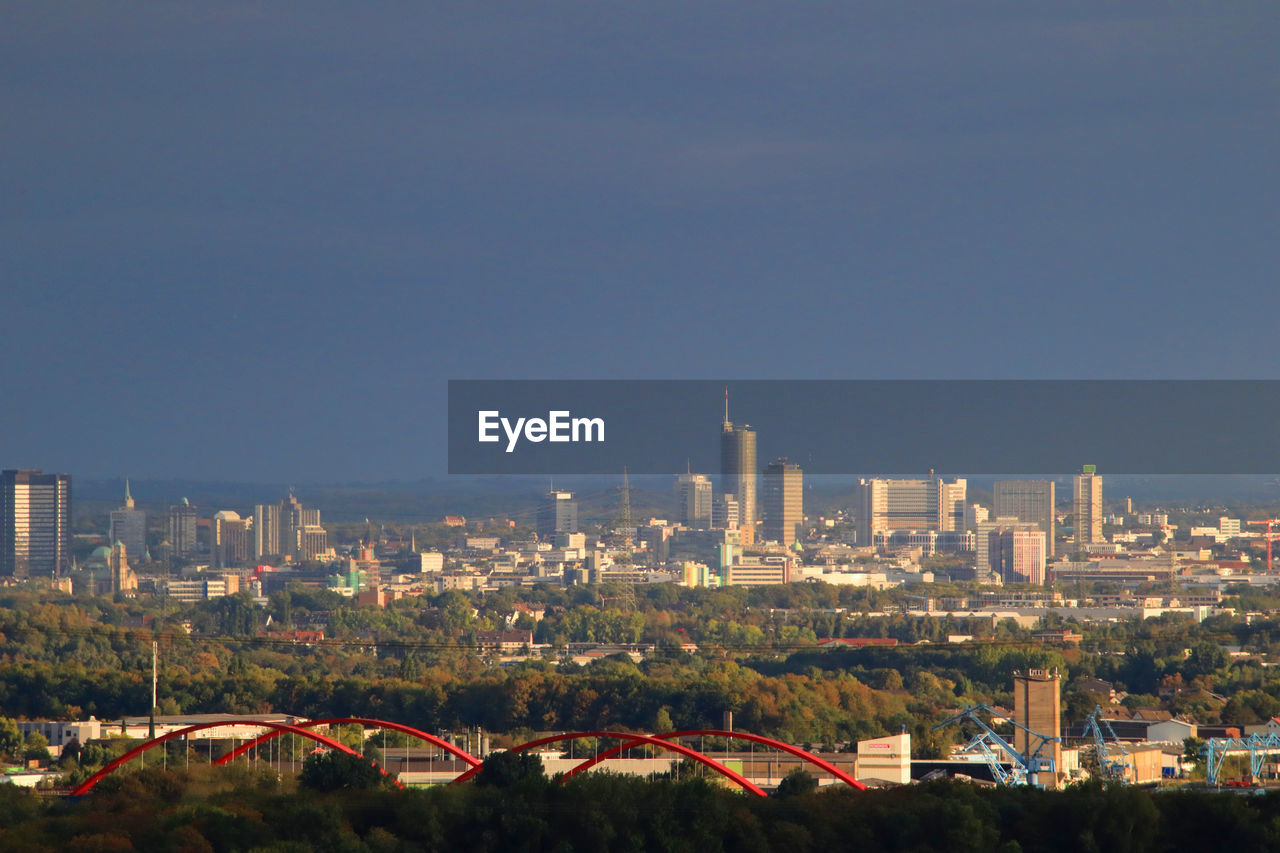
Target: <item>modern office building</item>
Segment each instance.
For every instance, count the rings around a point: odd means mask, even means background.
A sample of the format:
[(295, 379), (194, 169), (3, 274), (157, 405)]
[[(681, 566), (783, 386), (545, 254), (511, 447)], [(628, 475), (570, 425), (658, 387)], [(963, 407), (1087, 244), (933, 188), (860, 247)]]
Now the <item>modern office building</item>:
[(713, 512), (712, 525), (714, 529), (729, 530), (727, 529), (738, 530), (740, 518), (740, 507), (735, 494), (730, 493), (715, 496), (713, 503)]
[(710, 478), (701, 474), (685, 473), (677, 478), (676, 489), (679, 500), (679, 521), (682, 526), (697, 529), (711, 529), (713, 516), (712, 485)]
[(967, 480), (961, 478), (948, 482), (936, 477), (926, 479), (861, 479), (857, 488), (856, 539), (859, 545), (870, 544), (876, 533), (885, 533), (897, 530), (918, 530), (956, 531), (964, 529)]
[(1054, 553), (1055, 531), (1055, 483), (1051, 480), (1003, 480), (994, 482), (994, 518), (1015, 518), (1020, 521), (1033, 523), (1045, 533), (1047, 555), (1051, 557)]
[(765, 540), (776, 541), (786, 546), (794, 544), (797, 538), (797, 530), (803, 523), (803, 473), (800, 466), (785, 459), (778, 459), (768, 465), (764, 471), (762, 500), (763, 518), (762, 533)]
[(71, 504), (71, 476), (66, 474), (44, 474), (38, 469), (11, 469), (0, 472), (0, 575), (22, 578), (33, 577), (60, 577), (71, 567), (70, 532)]
[(540, 541), (553, 542), (557, 534), (579, 532), (578, 521), (578, 507), (570, 491), (550, 490), (540, 504), (537, 512), (536, 531)]
[(250, 551), (249, 523), (234, 511), (224, 510), (213, 514), (211, 529), (211, 553), (212, 563), (215, 568), (243, 565), (248, 559)]
[(1096, 472), (1096, 465), (1084, 465), (1081, 474), (1075, 476), (1073, 482), (1074, 530), (1074, 542), (1076, 551), (1085, 551), (1089, 544), (1102, 542), (1102, 478)]
[(1025, 583), (1044, 585), (1046, 578), (1046, 552), (1045, 535), (1042, 530), (1029, 525), (1020, 529), (1016, 527), (1003, 527), (988, 533), (989, 569), (1000, 576), (1004, 583)]
[(197, 511), (189, 502), (187, 498), (183, 498), (181, 503), (170, 507), (168, 522), (168, 539), (172, 556), (179, 557), (187, 557), (195, 553), (197, 549)]
[(254, 509), (253, 538), (254, 543), (253, 554), (255, 559), (262, 560), (271, 556), (279, 556), (283, 554), (281, 547), (281, 506), (274, 504), (257, 504)]
[(126, 547), (127, 553), (135, 562), (143, 562), (148, 554), (146, 540), (146, 515), (144, 511), (137, 509), (130, 490), (129, 482), (126, 478), (124, 506), (110, 513), (109, 542), (120, 542)]
[(757, 519), (757, 455), (756, 434), (749, 425), (735, 426), (728, 418), (727, 396), (726, 409), (720, 437), (722, 492), (736, 496), (739, 510), (739, 527), (744, 545), (755, 542), (755, 523)]

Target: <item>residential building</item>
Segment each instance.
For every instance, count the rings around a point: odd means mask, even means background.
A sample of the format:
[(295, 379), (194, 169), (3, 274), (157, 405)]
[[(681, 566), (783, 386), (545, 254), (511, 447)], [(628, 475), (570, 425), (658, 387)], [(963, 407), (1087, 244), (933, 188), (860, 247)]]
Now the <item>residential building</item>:
[(11, 469), (0, 472), (0, 575), (22, 578), (33, 577), (59, 577), (71, 568), (70, 531), (71, 505), (71, 476), (66, 474), (44, 474), (38, 469)]
[(803, 523), (803, 472), (799, 465), (780, 458), (770, 463), (765, 470), (763, 480), (763, 520), (762, 531), (764, 539), (778, 542), (785, 546), (791, 546), (797, 540), (797, 531)]
[(274, 504), (256, 504), (254, 510), (253, 533), (254, 546), (253, 551), (254, 558), (261, 561), (268, 557), (283, 555), (281, 544), (281, 506)]

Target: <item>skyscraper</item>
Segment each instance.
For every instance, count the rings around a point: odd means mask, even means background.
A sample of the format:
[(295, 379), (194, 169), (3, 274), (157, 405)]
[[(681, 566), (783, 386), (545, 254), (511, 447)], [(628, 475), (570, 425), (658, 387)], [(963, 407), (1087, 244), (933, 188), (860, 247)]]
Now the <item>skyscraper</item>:
[(178, 557), (188, 557), (197, 550), (197, 513), (195, 508), (191, 506), (187, 498), (183, 498), (181, 503), (170, 507), (168, 523), (168, 538), (172, 555)]
[(1020, 521), (1034, 524), (1045, 533), (1047, 556), (1054, 555), (1055, 523), (1055, 483), (1051, 480), (1001, 480), (994, 483), (994, 509), (992, 516), (996, 518), (1016, 518)]
[(1082, 469), (1082, 473), (1074, 477), (1073, 488), (1075, 528), (1074, 540), (1076, 551), (1087, 550), (1087, 545), (1103, 541), (1102, 532), (1102, 478), (1096, 472), (1096, 465), (1085, 465)]
[(1020, 523), (1013, 527), (1004, 527), (988, 532), (988, 556), (990, 569), (1001, 577), (1004, 583), (1026, 583), (1041, 585), (1045, 584), (1046, 546), (1044, 532), (1030, 523)]
[(680, 522), (683, 526), (695, 529), (710, 529), (712, 524), (712, 483), (706, 475), (687, 473), (677, 477), (676, 489), (680, 504)]
[(234, 511), (224, 510), (213, 514), (211, 532), (211, 552), (213, 567), (220, 568), (241, 565), (248, 559), (250, 540), (247, 522)]
[(538, 507), (536, 532), (541, 541), (554, 541), (555, 534), (566, 533), (575, 533), (579, 532), (578, 523), (577, 504), (570, 491), (550, 490)]
[(126, 478), (124, 506), (110, 513), (109, 542), (121, 542), (126, 548), (126, 552), (134, 562), (141, 562), (146, 559), (147, 550), (146, 539), (146, 515), (144, 511), (135, 508), (135, 503), (131, 493), (128, 480)]
[(281, 544), (280, 509), (279, 505), (271, 504), (255, 504), (253, 531), (254, 543), (253, 554), (254, 558), (260, 560), (268, 556), (282, 556)]
[(66, 474), (44, 474), (38, 469), (11, 469), (0, 472), (0, 575), (23, 578), (60, 576), (70, 565), (71, 476)]
[(777, 541), (786, 546), (791, 546), (796, 540), (798, 527), (803, 521), (803, 473), (801, 467), (784, 459), (778, 459), (768, 465), (765, 470), (763, 480), (763, 522), (762, 531), (765, 539)]
[(743, 544), (751, 544), (754, 540), (755, 524), (757, 517), (757, 469), (756, 434), (749, 425), (735, 426), (729, 419), (727, 389), (725, 403), (725, 418), (722, 423), (721, 440), (721, 472), (723, 492), (732, 494), (737, 498), (739, 509), (739, 526)]

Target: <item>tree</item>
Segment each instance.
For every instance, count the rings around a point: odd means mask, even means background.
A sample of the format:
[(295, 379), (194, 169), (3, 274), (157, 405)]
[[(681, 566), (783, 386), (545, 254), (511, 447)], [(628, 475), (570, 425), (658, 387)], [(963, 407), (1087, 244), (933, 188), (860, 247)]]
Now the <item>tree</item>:
[(527, 752), (502, 751), (491, 754), (483, 763), (481, 769), (475, 778), (475, 785), (483, 787), (541, 786), (547, 783), (542, 761), (537, 755)]
[(9, 718), (0, 717), (0, 758), (7, 757), (11, 759), (16, 758), (20, 753), (24, 744), (23, 736), (15, 721)]
[(818, 783), (815, 777), (802, 768), (795, 768), (786, 774), (779, 784), (775, 792), (776, 797), (783, 798), (799, 796), (813, 792), (818, 789)]
[(299, 780), (302, 786), (318, 791), (357, 790), (377, 788), (385, 784), (386, 778), (381, 770), (364, 757), (343, 752), (333, 751), (310, 754), (305, 761)]

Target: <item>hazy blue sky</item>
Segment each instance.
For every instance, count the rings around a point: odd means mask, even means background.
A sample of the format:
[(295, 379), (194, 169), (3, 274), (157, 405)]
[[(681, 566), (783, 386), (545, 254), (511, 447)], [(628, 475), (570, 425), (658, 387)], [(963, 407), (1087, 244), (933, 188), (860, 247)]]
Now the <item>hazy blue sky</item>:
[(1103, 2), (563, 3), (8, 2), (0, 21), (0, 467), (41, 466), (84, 476), (124, 475), (308, 481), (413, 477), (443, 471), (445, 381), (450, 378), (1279, 377), (1280, 3)]

